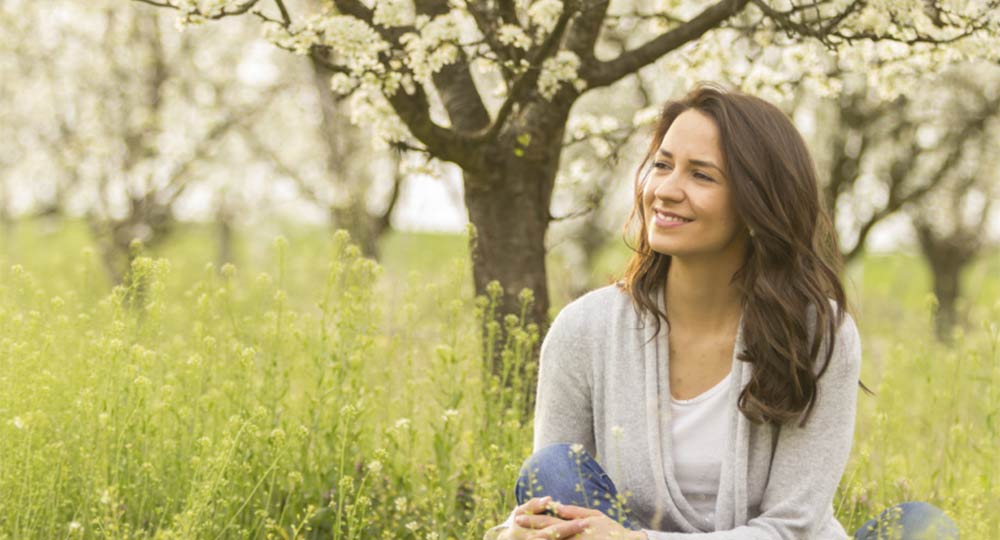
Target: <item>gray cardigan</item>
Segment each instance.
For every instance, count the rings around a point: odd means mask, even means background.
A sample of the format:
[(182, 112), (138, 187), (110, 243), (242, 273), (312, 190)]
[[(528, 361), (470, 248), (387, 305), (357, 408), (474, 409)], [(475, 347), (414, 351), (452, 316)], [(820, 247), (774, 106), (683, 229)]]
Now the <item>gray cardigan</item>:
[[(848, 536), (834, 516), (832, 501), (850, 453), (853, 436), (861, 354), (858, 330), (848, 315), (836, 334), (835, 349), (826, 373), (820, 378), (816, 403), (805, 427), (756, 425), (739, 413), (731, 416), (728, 442), (724, 452), (714, 523), (704, 522), (685, 500), (673, 476), (669, 435), (670, 423), (667, 326), (652, 340), (655, 320), (650, 313), (641, 321), (628, 295), (613, 284), (591, 292), (567, 305), (556, 317), (542, 344), (534, 424), (534, 450), (559, 442), (578, 443), (598, 459), (621, 493), (630, 492), (630, 509), (651, 540), (843, 540)], [(739, 391), (749, 382), (752, 366), (736, 358), (743, 348), (742, 323), (736, 341), (732, 367), (735, 384), (730, 386), (728, 400), (736, 408)], [(504, 523), (488, 530), (484, 538), (491, 540), (512, 523), (513, 512)]]

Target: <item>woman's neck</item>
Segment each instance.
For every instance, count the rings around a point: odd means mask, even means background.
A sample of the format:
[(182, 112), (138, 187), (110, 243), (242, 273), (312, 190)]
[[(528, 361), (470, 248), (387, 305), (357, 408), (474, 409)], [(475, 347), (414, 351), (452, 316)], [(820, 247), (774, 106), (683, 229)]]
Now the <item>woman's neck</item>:
[(727, 331), (733, 329), (739, 320), (742, 310), (740, 291), (731, 283), (733, 275), (738, 269), (738, 265), (728, 264), (721, 264), (717, 261), (710, 263), (693, 263), (675, 258), (671, 260), (665, 291), (666, 313), (671, 326), (701, 332)]

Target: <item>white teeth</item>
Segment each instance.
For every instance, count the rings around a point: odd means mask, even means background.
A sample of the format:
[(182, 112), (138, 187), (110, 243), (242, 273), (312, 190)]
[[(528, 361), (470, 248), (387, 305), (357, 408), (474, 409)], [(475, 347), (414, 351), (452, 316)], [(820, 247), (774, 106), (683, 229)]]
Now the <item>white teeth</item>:
[(664, 221), (677, 222), (688, 222), (692, 220), (685, 219), (677, 216), (667, 215), (661, 212), (657, 211), (657, 215)]

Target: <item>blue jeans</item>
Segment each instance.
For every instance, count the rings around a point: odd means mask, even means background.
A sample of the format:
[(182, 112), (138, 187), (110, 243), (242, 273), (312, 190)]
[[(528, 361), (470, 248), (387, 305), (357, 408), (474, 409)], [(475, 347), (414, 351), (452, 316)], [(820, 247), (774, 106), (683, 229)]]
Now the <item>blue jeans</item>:
[[(531, 455), (522, 466), (515, 488), (516, 499), (519, 505), (534, 497), (552, 496), (553, 501), (600, 510), (630, 530), (639, 530), (633, 517), (629, 516), (610, 477), (590, 454), (578, 447), (575, 451), (569, 444), (561, 443), (548, 446)], [(854, 540), (958, 540), (958, 530), (954, 522), (935, 506), (921, 502), (907, 502), (889, 508), (860, 528), (854, 535)]]

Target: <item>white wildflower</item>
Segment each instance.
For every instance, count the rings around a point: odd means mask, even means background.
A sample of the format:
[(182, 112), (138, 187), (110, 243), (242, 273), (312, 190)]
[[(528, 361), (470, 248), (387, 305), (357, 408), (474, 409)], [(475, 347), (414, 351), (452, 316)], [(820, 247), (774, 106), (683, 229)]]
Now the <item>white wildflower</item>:
[(623, 434), (623, 428), (620, 426), (616, 425), (612, 427), (611, 432), (613, 437), (616, 438), (620, 438)]
[(22, 430), (25, 428), (25, 424), (23, 420), (18, 416), (16, 416), (12, 419), (12, 423), (14, 427), (20, 430)]
[(447, 409), (441, 417), (443, 422), (447, 423), (450, 419), (458, 416), (459, 412), (455, 409)]
[(579, 443), (575, 443), (571, 445), (570, 449), (572, 453), (577, 454), (582, 454), (584, 450), (583, 445)]
[(408, 418), (400, 418), (394, 424), (395, 428), (400, 429), (405, 429), (409, 427), (410, 421)]
[(369, 472), (373, 474), (377, 474), (381, 471), (383, 467), (382, 463), (378, 460), (373, 460), (368, 463), (368, 468)]
[(410, 521), (405, 525), (407, 529), (408, 529), (412, 532), (416, 532), (419, 528), (419, 524), (415, 521)]

